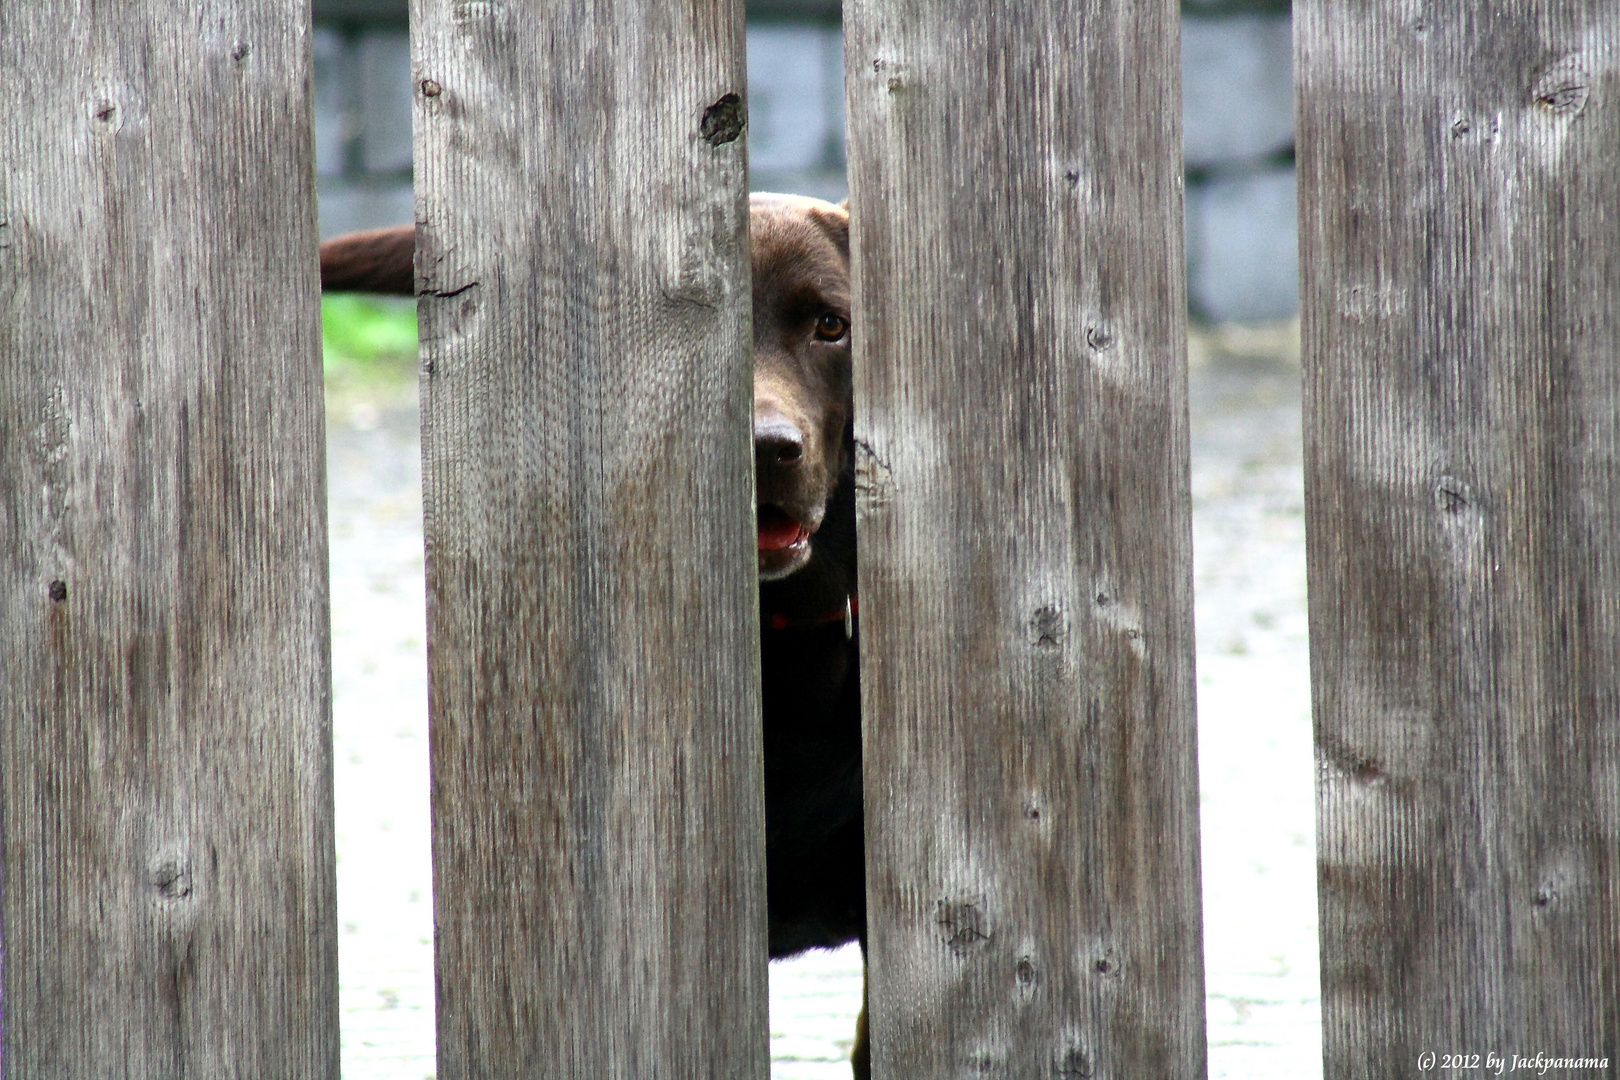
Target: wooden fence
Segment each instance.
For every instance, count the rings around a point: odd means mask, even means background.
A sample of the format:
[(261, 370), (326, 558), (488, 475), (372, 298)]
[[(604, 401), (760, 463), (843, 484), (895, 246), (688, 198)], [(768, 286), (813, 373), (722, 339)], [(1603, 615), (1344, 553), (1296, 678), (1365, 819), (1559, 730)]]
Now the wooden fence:
[(1610, 0), (1454, 4), (1454, 11), (1397, 3), (1349, 5), (1313, 0), (1296, 9), (1305, 363), (1307, 523), (1319, 792), (1318, 826), (1325, 1057), (1330, 1078), (1410, 1075), (1425, 1053), (1605, 1058), (1605, 1067), (1560, 1074), (1620, 1076), (1620, 9)]
[[(1018, 0), (995, 6), (851, 0), (846, 14), (856, 289), (874, 1072), (877, 1077), (1196, 1077), (1204, 1074), (1176, 17), (1171, 0)], [(415, 2), (414, 25), (441, 1078), (766, 1076), (763, 850), (751, 509), (742, 4)], [(336, 1077), (338, 1061), (326, 574), (306, 11), (288, 3), (24, 0), (0, 9), (0, 452), (0, 848), (5, 1077)], [(1428, 1052), (1605, 1058), (1580, 1076), (1620, 1076), (1620, 23), (1611, 0), (1302, 3), (1298, 17), (1309, 506), (1327, 1076), (1416, 1076)]]

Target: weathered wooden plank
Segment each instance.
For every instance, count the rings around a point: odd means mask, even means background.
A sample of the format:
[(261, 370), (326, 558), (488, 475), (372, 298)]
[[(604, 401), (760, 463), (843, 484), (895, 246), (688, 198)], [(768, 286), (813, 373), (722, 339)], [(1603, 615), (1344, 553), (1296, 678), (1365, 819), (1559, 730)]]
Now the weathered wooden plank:
[(0, 128), (0, 653), (0, 815), (3, 819), (5, 1071), (7, 1078), (337, 1077), (337, 973), (330, 747), (326, 537), (307, 5), (258, 0), (189, 5), (184, 16), (157, 0), (89, 4), (41, 1), (0, 5), (0, 62), (10, 91)]
[(1205, 1074), (1198, 852), (1176, 5), (1169, 1), (1034, 0), (970, 6), (855, 0), (846, 9), (856, 329), (873, 1063), (876, 1077), (1193, 1077)]
[(1426, 1053), (1607, 1057), (1607, 1065), (1577, 1074), (1620, 1076), (1620, 483), (1620, 15), (1612, 0), (1556, 0), (1510, 5), (1477, 1), (1434, 7), (1385, 0), (1350, 5), (1312, 0), (1297, 7), (1312, 661), (1319, 764), (1319, 853), (1326, 1071), (1331, 1078), (1417, 1075)]
[(741, 5), (629, 0), (544, 6), (416, 0), (414, 12), (421, 310), (441, 1080), (531, 1077), (764, 1077), (767, 1067), (762, 783), (752, 471)]

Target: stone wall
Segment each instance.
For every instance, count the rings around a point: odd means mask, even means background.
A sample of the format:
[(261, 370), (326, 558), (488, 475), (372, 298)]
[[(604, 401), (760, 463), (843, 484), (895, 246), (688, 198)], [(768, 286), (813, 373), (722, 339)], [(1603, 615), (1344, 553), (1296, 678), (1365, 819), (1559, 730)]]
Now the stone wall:
[[(1270, 0), (1185, 0), (1183, 30), (1183, 75), (1187, 175), (1187, 243), (1190, 304), (1195, 316), (1214, 321), (1288, 318), (1298, 309), (1290, 23), (1286, 4)], [(408, 45), (402, 5), (391, 0), (316, 0), (316, 129), (322, 235), (410, 221), (411, 100)], [(821, 0), (763, 0), (751, 4), (748, 34), (751, 178), (754, 189), (802, 192), (836, 200), (844, 196), (843, 53), (836, 6)]]
[(1182, 52), (1189, 299), (1194, 314), (1212, 321), (1271, 319), (1293, 315), (1298, 305), (1297, 210), (1295, 200), (1291, 22), (1286, 12), (1247, 11), (1234, 14), (1193, 14), (1210, 4), (1191, 5), (1183, 21)]

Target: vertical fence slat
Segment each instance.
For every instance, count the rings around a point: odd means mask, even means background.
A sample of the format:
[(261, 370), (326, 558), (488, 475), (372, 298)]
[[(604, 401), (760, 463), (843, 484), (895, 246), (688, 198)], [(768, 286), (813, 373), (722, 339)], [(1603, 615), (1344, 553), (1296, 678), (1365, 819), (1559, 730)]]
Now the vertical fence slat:
[(855, 273), (873, 1072), (880, 1077), (1197, 1077), (1205, 1073), (1199, 892), (1176, 5), (1160, 0), (1114, 4), (1082, 0), (932, 7), (894, 0), (852, 0), (846, 12)]
[(1620, 466), (1620, 15), (1611, 0), (1422, 5), (1310, 1), (1297, 7), (1312, 667), (1319, 762), (1319, 849), (1326, 1065), (1329, 1078), (1416, 1075), (1429, 1052), (1607, 1057), (1608, 1067), (1579, 1074), (1620, 1076)]
[(542, 5), (418, 1), (413, 5), (432, 730), (440, 1080), (534, 1077), (764, 1077), (766, 1069), (763, 825), (752, 473), (741, 3), (671, 4), (658, 0)]
[(0, 817), (3, 821), (5, 1076), (335, 1078), (338, 1070), (336, 929), (332, 841), (326, 544), (307, 9), (270, 0), (194, 5), (183, 18), (154, 0), (113, 4), (31, 3), (0, 7), (0, 62), (11, 90), (0, 123), (0, 657)]

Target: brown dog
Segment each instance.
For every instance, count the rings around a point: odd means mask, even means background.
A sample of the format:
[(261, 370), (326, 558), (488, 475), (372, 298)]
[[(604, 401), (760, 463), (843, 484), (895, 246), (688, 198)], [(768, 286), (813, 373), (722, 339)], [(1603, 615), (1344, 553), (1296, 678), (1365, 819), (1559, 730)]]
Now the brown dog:
[[(760, 589), (763, 726), (765, 744), (769, 943), (772, 958), (866, 939), (856, 583), (849, 223), (847, 208), (804, 197), (756, 194), (751, 199), (755, 449)], [(321, 247), (322, 289), (408, 295), (413, 292), (414, 230), (409, 226), (337, 237)], [(863, 1009), (852, 1060), (857, 1079), (868, 1076), (865, 1014)]]

